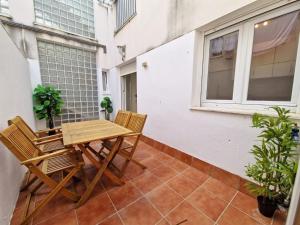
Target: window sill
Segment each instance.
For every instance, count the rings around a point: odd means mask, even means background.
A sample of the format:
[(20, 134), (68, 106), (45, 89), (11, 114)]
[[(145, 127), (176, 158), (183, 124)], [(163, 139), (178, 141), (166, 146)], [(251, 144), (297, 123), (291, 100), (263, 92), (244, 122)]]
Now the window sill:
[[(259, 113), (268, 116), (276, 116), (276, 113), (266, 110), (258, 110), (234, 109), (224, 108), (208, 107), (204, 106), (206, 107), (190, 107), (190, 110), (200, 111), (211, 112), (223, 113), (241, 115), (247, 115), (251, 116), (255, 113)], [(300, 120), (300, 114), (298, 113), (291, 113), (289, 114), (291, 118), (291, 119), (298, 120)]]
[(78, 38), (90, 41), (95, 42), (98, 40), (92, 37), (85, 36), (78, 34), (63, 30), (63, 29), (58, 28), (49, 26), (41, 23), (35, 22), (34, 21), (34, 25), (41, 28), (46, 29), (50, 31), (56, 32), (57, 33), (61, 33), (72, 36), (77, 36), (77, 38)]

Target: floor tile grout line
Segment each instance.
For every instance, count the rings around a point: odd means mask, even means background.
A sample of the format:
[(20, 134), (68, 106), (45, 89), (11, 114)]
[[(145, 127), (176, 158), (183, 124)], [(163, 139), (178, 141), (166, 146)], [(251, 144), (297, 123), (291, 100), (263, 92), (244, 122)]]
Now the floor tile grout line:
[[(255, 218), (247, 213), (245, 212), (241, 209), (233, 205), (230, 206), (236, 209), (242, 213), (246, 215), (251, 218), (257, 222), (262, 225), (266, 225), (266, 224), (260, 221), (256, 218)], [(273, 223), (269, 224), (271, 225)]]
[(77, 214), (77, 210), (75, 209), (74, 211), (77, 224), (78, 225), (79, 225), (78, 215)]
[[(114, 208), (115, 212), (115, 215), (116, 213), (119, 218), (122, 224), (125, 225), (125, 224), (118, 212), (118, 211), (115, 205), (112, 200), (107, 191), (106, 190), (106, 195), (107, 195), (110, 201)], [(107, 216), (106, 220), (108, 218)], [(100, 224), (102, 222), (101, 220)]]
[(227, 205), (217, 219), (214, 224), (217, 225), (217, 224), (221, 218), (225, 213), (225, 212), (231, 204), (237, 195), (238, 193), (238, 189), (232, 198), (228, 203)]
[[(159, 221), (163, 219), (164, 217), (164, 215), (160, 211), (152, 202), (148, 197), (147, 195), (151, 192), (146, 193), (148, 194), (143, 194), (141, 190), (133, 183), (133, 184), (138, 190), (142, 195), (151, 205), (161, 216), (161, 219)], [(162, 184), (157, 187), (160, 187), (164, 184)]]
[[(167, 216), (164, 216), (164, 219), (167, 220), (167, 221), (170, 225), (170, 222), (167, 218), (168, 215), (172, 212), (176, 210), (183, 202), (187, 200), (187, 198), (191, 195), (199, 188), (203, 185), (205, 185), (203, 184), (207, 181), (204, 181), (200, 186), (193, 191), (185, 198), (183, 198), (183, 200), (176, 206), (165, 215)], [(207, 215), (202, 212), (200, 213), (203, 214), (211, 220)], [(192, 206), (192, 205), (188, 202), (191, 206)]]

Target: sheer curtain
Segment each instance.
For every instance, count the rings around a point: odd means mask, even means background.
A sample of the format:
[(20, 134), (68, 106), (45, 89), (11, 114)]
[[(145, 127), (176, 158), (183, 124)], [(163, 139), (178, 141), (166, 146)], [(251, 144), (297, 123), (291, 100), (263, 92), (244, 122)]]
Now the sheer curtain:
[(277, 18), (257, 24), (256, 24), (253, 49), (253, 54), (257, 55), (262, 54), (269, 50), (270, 49), (274, 48), (286, 42), (289, 37), (290, 33), (292, 32), (296, 22), (299, 15), (299, 12), (294, 12)]

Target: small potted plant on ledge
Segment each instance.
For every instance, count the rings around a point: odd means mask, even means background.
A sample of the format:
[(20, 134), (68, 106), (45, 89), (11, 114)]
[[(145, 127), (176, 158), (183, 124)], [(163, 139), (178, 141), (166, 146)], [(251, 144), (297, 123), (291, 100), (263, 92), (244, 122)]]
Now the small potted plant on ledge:
[(255, 163), (251, 164), (246, 167), (246, 174), (256, 182), (254, 183), (248, 183), (247, 187), (253, 194), (257, 195), (258, 207), (261, 214), (268, 217), (272, 217), (279, 204), (286, 206), (288, 206), (290, 199), (297, 169), (296, 156), (297, 155), (296, 151), (297, 143), (293, 137), (292, 132), (295, 128), (295, 124), (290, 119), (288, 115), (289, 111), (283, 108), (277, 107), (271, 107), (276, 111), (277, 115), (276, 117), (266, 116), (258, 114), (254, 114), (252, 119), (253, 127), (262, 129), (259, 135), (259, 144), (253, 146), (251, 153), (254, 155)]
[(114, 112), (113, 111), (112, 102), (110, 98), (108, 97), (104, 97), (100, 104), (101, 108), (103, 108), (103, 109), (105, 113), (105, 118), (106, 120), (110, 120), (110, 113)]
[[(63, 104), (63, 103), (62, 99), (60, 95), (60, 91), (50, 86), (48, 86), (38, 85), (34, 90), (33, 94), (34, 102), (35, 103), (34, 108), (33, 108), (36, 115), (39, 120), (46, 119), (47, 123), (48, 121), (48, 126), (51, 130), (54, 126), (53, 117), (56, 116), (60, 115)], [(55, 131), (49, 131), (49, 135), (51, 135), (55, 134)]]

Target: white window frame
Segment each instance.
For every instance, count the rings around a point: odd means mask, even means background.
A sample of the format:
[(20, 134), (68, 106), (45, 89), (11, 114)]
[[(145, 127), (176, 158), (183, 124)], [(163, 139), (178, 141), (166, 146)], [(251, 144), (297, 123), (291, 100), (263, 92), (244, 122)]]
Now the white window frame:
[(206, 36), (205, 40), (203, 66), (203, 71), (202, 92), (202, 103), (216, 103), (231, 104), (238, 103), (238, 99), (236, 98), (239, 81), (239, 77), (240, 73), (237, 69), (238, 69), (238, 65), (241, 63), (239, 58), (237, 56), (236, 61), (235, 68), (234, 81), (233, 92), (233, 96), (232, 100), (219, 100), (207, 99), (207, 94), (208, 74), (209, 62), (210, 54), (210, 42), (211, 40), (225, 35), (231, 33), (238, 31), (238, 38), (237, 55), (242, 54), (241, 47), (241, 43), (240, 39), (242, 38), (242, 26), (234, 26), (227, 29), (219, 31), (210, 35)]
[[(265, 110), (271, 106), (276, 105), (283, 106), (290, 109), (293, 112), (300, 112), (300, 36), (298, 42), (298, 47), (297, 52), (291, 101), (267, 101), (247, 100), (252, 54), (252, 50), (254, 34), (254, 24), (290, 13), (294, 11), (300, 10), (300, 5), (291, 5), (291, 6), (279, 8), (262, 14), (233, 26), (227, 27), (217, 32), (211, 31), (204, 32), (203, 64), (202, 69), (201, 92), (200, 103), (200, 107), (227, 108), (253, 110)], [(206, 98), (207, 90), (208, 72), (209, 54), (210, 40), (235, 31), (239, 31), (238, 41), (237, 54), (233, 92), (233, 100), (211, 100)]]

